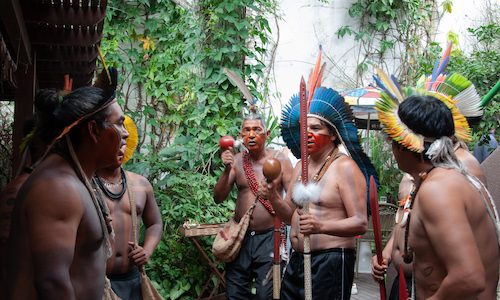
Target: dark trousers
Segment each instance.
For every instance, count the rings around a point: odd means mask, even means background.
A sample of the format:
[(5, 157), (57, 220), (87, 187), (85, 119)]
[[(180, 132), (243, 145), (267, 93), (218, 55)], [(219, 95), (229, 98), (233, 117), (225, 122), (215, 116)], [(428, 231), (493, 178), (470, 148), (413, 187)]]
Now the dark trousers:
[(115, 294), (123, 300), (142, 300), (141, 285), (140, 273), (137, 267), (135, 265), (130, 272), (124, 274), (116, 275), (107, 275), (111, 283), (111, 287)]
[[(239, 299), (243, 300), (256, 299), (262, 300), (267, 299), (272, 299), (272, 271), (273, 249), (273, 230), (271, 229), (261, 233), (257, 233), (253, 231), (249, 230), (245, 236), (239, 254), (233, 262), (226, 264), (226, 272), (225, 276), (226, 280), (226, 291), (227, 299), (234, 300)], [(256, 295), (252, 295), (251, 291), (252, 283), (255, 278), (255, 283)]]
[[(312, 295), (313, 299), (324, 300), (324, 299), (345, 300), (350, 299), (354, 273), (355, 253), (354, 249), (350, 249), (334, 248), (313, 252), (311, 256), (311, 267)], [(284, 276), (281, 287), (281, 300), (296, 299), (304, 299), (304, 263), (303, 254), (298, 252), (294, 252), (285, 270)]]

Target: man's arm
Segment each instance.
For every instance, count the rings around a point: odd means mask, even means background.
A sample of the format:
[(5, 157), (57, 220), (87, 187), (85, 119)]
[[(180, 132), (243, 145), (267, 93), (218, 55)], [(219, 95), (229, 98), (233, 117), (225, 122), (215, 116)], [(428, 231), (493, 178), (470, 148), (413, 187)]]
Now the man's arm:
[(140, 175), (134, 174), (138, 179), (137, 181), (146, 194), (146, 200), (142, 216), (142, 220), (144, 224), (145, 228), (144, 244), (142, 247), (136, 244), (136, 248), (129, 253), (129, 257), (133, 260), (136, 265), (141, 266), (148, 262), (149, 258), (153, 253), (161, 239), (163, 226), (160, 211), (156, 202), (152, 186), (147, 179)]
[(40, 299), (76, 299), (70, 276), (70, 267), (73, 260), (78, 228), (84, 212), (84, 208), (81, 201), (90, 195), (83, 195), (81, 190), (79, 191), (75, 184), (68, 179), (59, 178), (58, 180), (48, 180), (37, 184), (27, 193), (25, 204), (25, 219), (27, 231), (33, 262), (35, 286)]
[(430, 299), (475, 299), (480, 292), (485, 289), (485, 272), (474, 236), (466, 212), (465, 204), (461, 201), (463, 189), (459, 184), (450, 184), (442, 180), (438, 182), (425, 182), (419, 192), (416, 204), (419, 208), (419, 215), (433, 249), (437, 255), (438, 259), (446, 269), (445, 276), (438, 289)]
[(225, 166), (225, 168), (219, 179), (214, 187), (214, 199), (216, 203), (220, 203), (224, 201), (228, 196), (231, 190), (236, 178), (235, 161), (235, 157), (232, 152), (232, 148), (230, 148), (222, 152), (221, 157), (222, 161)]
[[(339, 194), (347, 214), (347, 218), (340, 220), (318, 220), (317, 217), (311, 214), (302, 214), (300, 217), (300, 231), (304, 234), (314, 234), (319, 233), (333, 235), (343, 237), (351, 237), (365, 233), (367, 229), (366, 189), (366, 181), (364, 176), (356, 164), (352, 159), (343, 159), (338, 161), (337, 169), (341, 176), (326, 178), (328, 180), (336, 180), (339, 192)], [(326, 181), (325, 188), (334, 185)]]

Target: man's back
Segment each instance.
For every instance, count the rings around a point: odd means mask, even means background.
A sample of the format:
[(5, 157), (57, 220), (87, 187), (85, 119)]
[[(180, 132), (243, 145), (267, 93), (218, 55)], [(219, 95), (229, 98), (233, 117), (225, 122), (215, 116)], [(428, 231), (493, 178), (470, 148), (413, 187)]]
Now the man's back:
[(414, 268), (418, 299), (428, 298), (433, 295), (437, 297), (446, 295), (447, 299), (494, 299), (496, 295), (496, 287), (498, 279), (499, 263), (498, 242), (494, 224), (487, 211), (481, 195), (462, 174), (455, 170), (437, 168), (429, 173), (418, 192), (411, 215), (410, 234), (410, 246), (415, 253)]
[(9, 243), (9, 263), (8, 267), (10, 295), (11, 299), (34, 299), (38, 296), (53, 299), (72, 299), (74, 294), (80, 299), (97, 299), (102, 297), (103, 282), (95, 278), (104, 278), (105, 252), (103, 246), (104, 235), (100, 220), (89, 193), (72, 168), (63, 158), (57, 155), (50, 155), (37, 169), (21, 188), (13, 215), (11, 233)]

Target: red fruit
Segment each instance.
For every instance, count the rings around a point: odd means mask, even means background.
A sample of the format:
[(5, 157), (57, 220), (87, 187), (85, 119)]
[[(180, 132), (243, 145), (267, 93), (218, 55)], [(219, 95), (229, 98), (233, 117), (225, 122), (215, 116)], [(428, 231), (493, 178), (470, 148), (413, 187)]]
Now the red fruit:
[(263, 167), (263, 174), (267, 181), (270, 182), (277, 178), (280, 175), (281, 171), (281, 164), (279, 160), (275, 158), (269, 158), (264, 162)]
[(220, 148), (225, 151), (226, 150), (230, 148), (228, 147), (233, 147), (235, 141), (233, 137), (231, 136), (222, 136), (219, 141)]

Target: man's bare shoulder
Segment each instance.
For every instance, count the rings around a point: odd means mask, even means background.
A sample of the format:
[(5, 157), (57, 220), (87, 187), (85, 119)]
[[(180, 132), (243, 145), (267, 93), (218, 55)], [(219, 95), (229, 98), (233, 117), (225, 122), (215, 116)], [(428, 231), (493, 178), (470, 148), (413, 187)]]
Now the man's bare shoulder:
[(340, 172), (337, 174), (342, 174), (343, 176), (350, 175), (362, 175), (361, 171), (355, 161), (350, 157), (346, 155), (342, 155), (336, 159), (332, 164), (333, 168), (329, 168), (334, 172)]
[(448, 207), (453, 207), (457, 205), (464, 205), (460, 200), (463, 194), (464, 195), (472, 188), (466, 178), (456, 170), (439, 168), (431, 172), (428, 176), (422, 183), (417, 195), (417, 200), (423, 208), (427, 208), (431, 212), (436, 209), (444, 209)]
[(151, 184), (147, 178), (139, 174), (133, 172), (127, 171), (128, 174), (131, 181), (132, 181), (133, 185), (137, 186), (148, 187), (152, 189), (152, 185)]
[(82, 199), (90, 196), (88, 191), (79, 178), (72, 172), (64, 168), (55, 168), (53, 169), (41, 170), (32, 174), (20, 190), (19, 195), (19, 200), (23, 201), (25, 209), (33, 209), (37, 210), (44, 207), (58, 213), (64, 215), (73, 213), (75, 209), (82, 207)]

